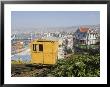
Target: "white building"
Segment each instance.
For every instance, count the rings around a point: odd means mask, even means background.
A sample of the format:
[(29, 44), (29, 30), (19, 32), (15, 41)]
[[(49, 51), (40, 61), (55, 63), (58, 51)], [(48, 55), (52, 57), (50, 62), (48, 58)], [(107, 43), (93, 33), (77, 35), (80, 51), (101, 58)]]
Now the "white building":
[(89, 45), (91, 44), (95, 44), (100, 41), (98, 40), (100, 39), (99, 36), (99, 33), (94, 29), (92, 29), (81, 27), (75, 32), (74, 37), (73, 39), (75, 44), (85, 44)]
[(59, 47), (58, 50), (58, 59), (63, 59), (64, 57), (64, 48), (63, 47)]
[(63, 59), (64, 57), (64, 52), (63, 39), (61, 37), (58, 42), (59, 42), (58, 53), (58, 59)]
[(72, 49), (73, 47), (73, 36), (72, 35), (68, 35), (67, 39), (68, 41), (67, 47)]

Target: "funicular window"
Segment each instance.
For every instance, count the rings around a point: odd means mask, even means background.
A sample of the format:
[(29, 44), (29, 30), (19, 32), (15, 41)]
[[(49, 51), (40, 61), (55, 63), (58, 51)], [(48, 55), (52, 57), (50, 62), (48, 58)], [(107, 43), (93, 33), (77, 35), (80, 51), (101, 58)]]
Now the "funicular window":
[(43, 44), (33, 44), (33, 51), (38, 51), (36, 52), (43, 51)]
[(43, 51), (43, 44), (39, 44), (39, 51)]
[(33, 44), (33, 51), (37, 51), (36, 49), (36, 45), (38, 44)]

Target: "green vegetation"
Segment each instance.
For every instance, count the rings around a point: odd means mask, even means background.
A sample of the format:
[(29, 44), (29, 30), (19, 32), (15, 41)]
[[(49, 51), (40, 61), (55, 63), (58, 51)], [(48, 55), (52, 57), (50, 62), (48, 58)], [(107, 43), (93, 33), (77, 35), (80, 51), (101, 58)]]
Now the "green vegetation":
[(51, 69), (49, 73), (48, 72), (47, 76), (60, 77), (72, 77), (70, 76), (77, 77), (99, 77), (100, 75), (100, 58), (99, 54), (93, 55), (84, 55), (78, 54), (80, 55), (74, 55), (69, 58), (61, 60), (58, 60), (58, 61), (57, 65), (54, 65)]
[[(21, 60), (16, 61), (12, 61), (12, 73), (15, 73), (16, 71), (16, 75), (13, 76), (21, 76), (25, 77), (23, 76), (36, 77), (99, 77), (100, 75), (100, 56), (98, 51), (98, 54), (96, 54), (95, 50), (93, 53), (93, 50), (89, 50), (87, 54), (74, 54), (69, 57), (70, 58), (61, 59), (57, 61), (56, 65), (42, 67), (38, 66), (40, 67), (36, 66), (26, 66), (27, 63), (23, 62), (25, 63), (23, 63)], [(24, 68), (19, 67), (21, 66), (17, 67), (21, 64), (25, 64), (24, 65)], [(14, 64), (19, 64), (16, 65)]]
[(30, 62), (31, 61), (26, 62), (28, 61), (23, 61), (19, 59), (17, 60), (11, 60), (11, 64), (29, 64)]
[(82, 49), (95, 49), (99, 47), (99, 45), (95, 44), (97, 45), (84, 45), (80, 44), (75, 46)]
[(11, 60), (11, 64), (22, 64), (22, 61), (20, 60), (16, 60), (18, 61), (14, 60)]

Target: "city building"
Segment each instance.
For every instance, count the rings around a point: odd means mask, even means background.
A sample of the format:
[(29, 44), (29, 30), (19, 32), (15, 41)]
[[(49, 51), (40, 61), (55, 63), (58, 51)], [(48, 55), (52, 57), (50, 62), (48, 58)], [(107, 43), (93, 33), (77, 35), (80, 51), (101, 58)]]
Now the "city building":
[(84, 27), (81, 27), (78, 29), (77, 30), (74, 34), (73, 40), (74, 44), (85, 44), (83, 45), (87, 44), (85, 45), (97, 44), (100, 40), (100, 38), (98, 37), (100, 37), (98, 32), (94, 29), (92, 29)]
[(63, 39), (60, 38), (58, 42), (59, 42), (58, 53), (58, 59), (63, 59), (64, 57), (64, 52), (65, 54), (64, 50)]

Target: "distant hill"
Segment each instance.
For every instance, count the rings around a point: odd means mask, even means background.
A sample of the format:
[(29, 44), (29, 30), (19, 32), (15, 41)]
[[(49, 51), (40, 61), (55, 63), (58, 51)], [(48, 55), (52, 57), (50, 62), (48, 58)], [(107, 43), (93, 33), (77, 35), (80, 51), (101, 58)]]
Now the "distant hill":
[(27, 28), (13, 29), (12, 28), (12, 33), (17, 32), (59, 32), (63, 31), (68, 32), (74, 32), (79, 28), (77, 27), (83, 26), (84, 27), (88, 27), (94, 29), (100, 30), (100, 25), (98, 24), (96, 25), (85, 25), (75, 26), (61, 27), (41, 27)]

